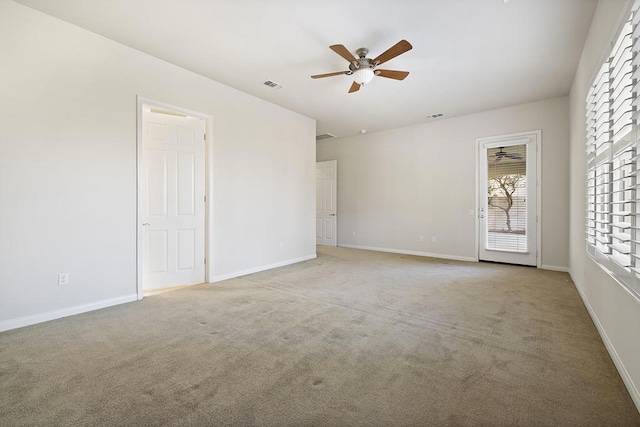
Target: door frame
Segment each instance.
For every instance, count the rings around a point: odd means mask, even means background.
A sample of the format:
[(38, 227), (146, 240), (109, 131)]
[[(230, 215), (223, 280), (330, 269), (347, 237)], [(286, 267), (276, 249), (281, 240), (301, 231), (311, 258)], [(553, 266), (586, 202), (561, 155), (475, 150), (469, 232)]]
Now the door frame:
[(213, 277), (212, 256), (213, 252), (212, 233), (213, 214), (210, 203), (213, 199), (213, 174), (210, 169), (213, 164), (213, 140), (212, 135), (213, 119), (212, 115), (194, 111), (173, 105), (143, 97), (138, 95), (136, 99), (136, 162), (137, 187), (136, 194), (137, 201), (136, 208), (136, 291), (138, 300), (143, 299), (143, 220), (142, 216), (143, 210), (142, 196), (144, 192), (143, 167), (143, 108), (149, 106), (183, 115), (194, 117), (205, 121), (205, 150), (204, 154), (205, 168), (205, 226), (204, 233), (205, 245), (204, 249), (205, 255), (205, 282), (209, 282), (210, 277)]
[(541, 236), (542, 224), (541, 186), (541, 179), (542, 137), (542, 131), (538, 129), (529, 131), (507, 134), (478, 138), (476, 139), (475, 156), (476, 177), (475, 194), (475, 260), (480, 261), (480, 243), (479, 235), (480, 227), (480, 210), (479, 199), (481, 188), (481, 176), (480, 159), (481, 146), (486, 143), (496, 143), (502, 140), (508, 140), (520, 138), (535, 137), (536, 155), (536, 219), (536, 267), (541, 269), (542, 265)]

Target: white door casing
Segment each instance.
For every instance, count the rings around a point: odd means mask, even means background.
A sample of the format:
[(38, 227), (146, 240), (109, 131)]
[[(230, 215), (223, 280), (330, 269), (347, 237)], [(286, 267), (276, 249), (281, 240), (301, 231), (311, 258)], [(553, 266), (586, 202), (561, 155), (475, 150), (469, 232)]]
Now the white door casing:
[(203, 282), (205, 277), (205, 120), (178, 114), (167, 114), (143, 108), (142, 119), (142, 270), (142, 286), (144, 290), (156, 289)]
[[(541, 263), (539, 247), (540, 243), (540, 190), (538, 179), (540, 168), (540, 155), (541, 131), (533, 131), (521, 133), (477, 139), (477, 164), (478, 176), (477, 180), (478, 244), (478, 260), (535, 266), (540, 267)], [(526, 217), (523, 221), (524, 235), (517, 237), (525, 239), (524, 246), (514, 249), (501, 248), (500, 241), (502, 233), (492, 230), (488, 223), (490, 212), (488, 193), (489, 165), (488, 154), (500, 149), (503, 146), (505, 152), (518, 148), (523, 149), (526, 154), (522, 156), (526, 161), (526, 189), (520, 189), (522, 202), (526, 204)], [(509, 240), (513, 237), (505, 234)], [(509, 161), (508, 157), (501, 161)]]
[(337, 160), (316, 162), (316, 244), (328, 246), (337, 246)]

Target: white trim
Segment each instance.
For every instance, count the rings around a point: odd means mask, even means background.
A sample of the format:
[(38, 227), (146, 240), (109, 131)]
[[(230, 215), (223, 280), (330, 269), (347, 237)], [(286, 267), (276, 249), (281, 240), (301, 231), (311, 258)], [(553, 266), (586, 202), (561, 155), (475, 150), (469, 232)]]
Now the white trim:
[(542, 170), (542, 151), (543, 147), (542, 140), (542, 130), (537, 130), (532, 133), (536, 133), (536, 152), (537, 156), (536, 163), (537, 169), (536, 174), (537, 184), (537, 200), (536, 202), (537, 210), (536, 214), (537, 218), (537, 268), (542, 268), (542, 225), (543, 221), (542, 212), (542, 177), (543, 179)]
[(501, 140), (510, 140), (521, 137), (526, 137), (535, 136), (536, 158), (536, 199), (536, 213), (537, 217), (536, 230), (536, 268), (542, 268), (542, 252), (541, 247), (542, 231), (542, 194), (541, 190), (542, 184), (542, 131), (540, 129), (528, 131), (487, 137), (476, 138), (476, 167), (475, 210), (476, 214), (475, 231), (476, 262), (480, 260), (480, 240), (478, 236), (479, 232), (479, 211), (480, 171), (479, 164), (481, 145), (489, 143), (498, 147)]
[(127, 296), (99, 301), (91, 303), (59, 310), (11, 319), (0, 322), (0, 332), (11, 330), (36, 324), (61, 318), (75, 315), (108, 307), (121, 304), (135, 301), (138, 299), (136, 294), (132, 294)]
[(249, 269), (239, 271), (222, 275), (214, 276), (210, 279), (209, 283), (213, 283), (251, 274), (272, 269), (289, 265), (313, 259), (317, 258), (317, 254), (314, 254), (301, 257), (280, 262)]
[(578, 292), (600, 336), (630, 395), (639, 412), (640, 410), (640, 392), (634, 383), (618, 354), (614, 346), (607, 335), (588, 299), (582, 290), (582, 288), (575, 279), (573, 275), (569, 272), (570, 276), (574, 283), (574, 285)]
[(570, 271), (568, 267), (562, 266), (558, 266), (542, 264), (540, 268), (546, 270), (562, 272), (569, 273)]
[(136, 123), (137, 131), (136, 151), (137, 163), (137, 201), (136, 224), (137, 229), (136, 254), (136, 265), (137, 273), (136, 282), (137, 296), (139, 300), (143, 299), (142, 272), (142, 224), (142, 200), (141, 195), (143, 191), (142, 160), (142, 120), (143, 106), (148, 105), (188, 115), (205, 121), (205, 195), (206, 199), (205, 208), (205, 283), (213, 276), (213, 244), (211, 224), (213, 220), (211, 216), (213, 211), (210, 207), (213, 199), (213, 175), (209, 170), (213, 164), (213, 140), (212, 136), (213, 116), (209, 114), (194, 111), (157, 101), (137, 95)]
[(411, 251), (396, 249), (385, 248), (365, 246), (356, 245), (338, 244), (339, 247), (349, 248), (390, 253), (413, 255), (418, 256), (452, 260), (460, 261), (477, 262), (477, 259), (471, 257), (467, 257), (452, 255), (431, 253), (415, 251)]
[(480, 170), (479, 165), (480, 147), (480, 143), (476, 139), (475, 156), (475, 176), (476, 180), (475, 187), (475, 200), (474, 204), (475, 208), (474, 237), (474, 242), (475, 254), (474, 261), (479, 262), (480, 258), (479, 259), (480, 246), (479, 235), (480, 225), (479, 218), (480, 214), (479, 197), (479, 190), (480, 184), (479, 180)]

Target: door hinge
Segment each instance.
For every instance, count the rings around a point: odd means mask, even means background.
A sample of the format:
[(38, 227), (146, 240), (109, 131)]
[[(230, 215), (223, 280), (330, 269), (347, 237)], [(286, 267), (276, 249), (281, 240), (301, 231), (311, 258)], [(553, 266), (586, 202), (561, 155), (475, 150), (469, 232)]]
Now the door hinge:
[(206, 204), (206, 194), (204, 197), (204, 201)]
[(207, 262), (206, 258), (204, 258), (204, 264), (208, 263)]

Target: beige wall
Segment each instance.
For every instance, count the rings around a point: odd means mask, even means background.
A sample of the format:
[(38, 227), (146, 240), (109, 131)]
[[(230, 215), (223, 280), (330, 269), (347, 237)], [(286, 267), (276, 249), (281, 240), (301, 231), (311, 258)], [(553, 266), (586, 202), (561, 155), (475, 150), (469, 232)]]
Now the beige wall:
[[(569, 178), (567, 165), (569, 161), (568, 97), (553, 99), (377, 133), (317, 143), (317, 161), (338, 159), (338, 243), (344, 245), (425, 254), (457, 259), (476, 259), (475, 218), (468, 213), (476, 207), (476, 139), (480, 138), (540, 129), (542, 133), (542, 174), (540, 178), (542, 197), (542, 231), (541, 254), (543, 267), (564, 270), (568, 268)], [(436, 236), (437, 243), (431, 243), (431, 236)], [(424, 241), (419, 240), (420, 235), (425, 236)]]
[[(210, 217), (212, 236), (208, 244), (212, 251), (208, 266), (213, 280), (315, 257), (315, 121), (7, 0), (0, 0), (0, 118), (0, 296), (0, 330), (136, 299), (136, 96), (140, 96), (213, 116), (213, 140), (210, 167)], [(69, 272), (70, 285), (58, 287), (57, 273)]]
[(630, 2), (622, 0), (601, 0), (598, 4), (570, 94), (570, 108), (571, 140), (570, 149), (571, 191), (570, 204), (571, 218), (570, 241), (570, 273), (620, 373), (636, 404), (640, 409), (640, 302), (627, 291), (587, 256), (585, 242), (585, 163), (585, 101), (590, 83), (597, 69), (608, 52), (622, 19), (630, 6)]

